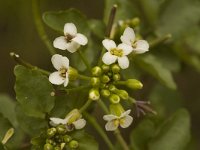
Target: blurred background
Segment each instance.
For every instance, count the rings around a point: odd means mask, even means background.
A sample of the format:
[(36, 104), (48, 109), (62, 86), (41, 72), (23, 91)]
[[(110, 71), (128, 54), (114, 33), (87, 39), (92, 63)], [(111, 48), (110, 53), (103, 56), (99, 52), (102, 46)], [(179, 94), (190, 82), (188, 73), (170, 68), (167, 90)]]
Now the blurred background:
[[(13, 72), (15, 62), (10, 58), (9, 53), (13, 51), (19, 54), (22, 58), (35, 65), (45, 69), (49, 68), (51, 65), (49, 52), (43, 43), (40, 39), (37, 32), (33, 18), (31, 6), (31, 2), (27, 0), (0, 0), (0, 94), (7, 94), (11, 97), (15, 98), (14, 88), (14, 84), (15, 78)], [(178, 95), (179, 99), (179, 105), (189, 110), (191, 117), (192, 145), (193, 149), (200, 147), (200, 121), (199, 117), (200, 111), (200, 75), (197, 70), (186, 63), (181, 61), (179, 71), (174, 72), (173, 74), (175, 81), (177, 84), (177, 89), (172, 91), (173, 95)], [(72, 7), (78, 9), (85, 14), (88, 18), (99, 19), (103, 18), (104, 4), (103, 0), (59, 0), (41, 0), (40, 2), (41, 16), (43, 12), (53, 10), (65, 10)], [(153, 84), (151, 83), (156, 81), (152, 78), (148, 79), (142, 77), (142, 81), (145, 87), (137, 96), (147, 99), (149, 93), (148, 84)], [(55, 38), (54, 32), (49, 28), (45, 24), (45, 28), (48, 34), (51, 41)], [(170, 103), (172, 110), (178, 102), (173, 102), (176, 104)], [(200, 24), (199, 19), (195, 27), (199, 29)], [(176, 19), (172, 20), (171, 25), (176, 24)], [(167, 98), (175, 100), (171, 96), (163, 98), (167, 101)], [(176, 7), (173, 7), (174, 15), (176, 15)], [(184, 30), (194, 27), (193, 24)], [(194, 43), (199, 45), (200, 39), (196, 39), (198, 43)], [(198, 45), (197, 48), (200, 53), (200, 46)], [(163, 92), (164, 91), (165, 87), (163, 87)], [(193, 34), (197, 34), (194, 31)], [(170, 65), (174, 65), (172, 62)], [(167, 87), (166, 91), (168, 91)]]

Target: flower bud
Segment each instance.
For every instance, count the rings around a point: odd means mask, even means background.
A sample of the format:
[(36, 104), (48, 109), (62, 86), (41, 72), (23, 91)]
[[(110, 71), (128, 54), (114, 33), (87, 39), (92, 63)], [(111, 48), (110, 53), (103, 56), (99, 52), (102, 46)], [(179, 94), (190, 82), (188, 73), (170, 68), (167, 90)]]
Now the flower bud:
[(101, 66), (101, 67), (104, 72), (108, 72), (110, 68), (108, 65), (104, 64)]
[(112, 92), (114, 92), (118, 89), (113, 85), (109, 85), (109, 90)]
[(73, 140), (71, 142), (70, 140), (69, 146), (71, 149), (75, 149), (78, 148), (79, 144), (78, 141), (74, 140)]
[(124, 90), (118, 90), (117, 93), (118, 96), (121, 96), (119, 97), (125, 100), (128, 99), (129, 95), (127, 94), (129, 93)]
[(51, 128), (47, 130), (47, 135), (49, 138), (53, 137), (56, 133), (57, 132), (56, 128)]
[(105, 97), (109, 97), (110, 95), (110, 91), (106, 89), (102, 89), (101, 91), (101, 95)]
[(69, 143), (72, 139), (72, 137), (68, 135), (64, 135), (63, 138), (63, 139), (65, 143)]
[(133, 18), (131, 21), (131, 25), (134, 27), (138, 26), (140, 23), (140, 19), (137, 17)]
[(109, 98), (110, 102), (114, 104), (116, 104), (120, 102), (120, 97), (116, 94), (111, 94)]
[(90, 81), (92, 86), (98, 86), (100, 83), (100, 79), (96, 77), (92, 77)]
[(114, 74), (113, 77), (114, 82), (115, 81), (119, 81), (121, 77), (120, 74)]
[(70, 124), (74, 122), (80, 118), (81, 118), (82, 115), (80, 113), (78, 109), (74, 109), (70, 112), (69, 112), (65, 118), (68, 118), (69, 116), (68, 123), (69, 124)]
[(139, 80), (133, 79), (128, 79), (126, 82), (126, 86), (132, 89), (142, 89), (143, 85)]
[(69, 67), (68, 73), (69, 75), (69, 80), (73, 80), (72, 81), (77, 79), (78, 75), (78, 72), (75, 68)]
[(54, 143), (55, 142), (51, 139), (46, 139), (46, 143), (49, 144), (53, 145)]
[(53, 146), (50, 144), (48, 143), (44, 145), (44, 150), (54, 150)]
[(61, 150), (61, 147), (57, 146), (53, 148), (55, 149), (53, 150)]
[(102, 69), (98, 66), (94, 66), (96, 67), (92, 68), (92, 75), (95, 76), (100, 76), (102, 72)]
[(112, 72), (108, 72), (107, 74), (110, 78), (111, 76), (112, 78), (113, 74)]
[(89, 99), (94, 100), (98, 100), (100, 97), (99, 91), (96, 89), (94, 88), (90, 90), (89, 93)]
[(120, 116), (124, 111), (124, 110), (121, 104), (119, 103), (117, 104), (111, 104), (109, 108), (110, 108), (111, 115), (112, 114), (118, 116)]
[(104, 83), (108, 83), (110, 80), (109, 76), (105, 75), (104, 74), (101, 78), (101, 81)]
[(56, 128), (58, 133), (62, 135), (66, 133), (67, 131), (65, 125), (58, 125)]
[(117, 64), (113, 64), (111, 68), (112, 72), (115, 73), (119, 73), (120, 69), (119, 65)]

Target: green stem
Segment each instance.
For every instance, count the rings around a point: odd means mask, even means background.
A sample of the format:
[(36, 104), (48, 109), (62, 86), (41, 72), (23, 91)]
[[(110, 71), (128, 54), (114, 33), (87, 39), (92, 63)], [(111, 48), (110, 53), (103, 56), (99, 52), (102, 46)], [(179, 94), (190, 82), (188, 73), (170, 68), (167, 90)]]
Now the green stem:
[(109, 138), (105, 132), (94, 117), (91, 115), (85, 112), (84, 111), (84, 116), (87, 120), (96, 130), (100, 135), (105, 142), (109, 148), (110, 150), (114, 150), (114, 147), (112, 143)]
[(135, 104), (136, 102), (137, 101), (133, 98), (129, 96), (128, 99), (130, 102)]
[(91, 78), (91, 77), (79, 74), (78, 73), (78, 78), (81, 79), (86, 80), (90, 80)]
[(101, 108), (106, 114), (109, 114), (109, 111), (107, 107), (104, 102), (100, 99), (100, 100), (97, 101), (98, 104)]
[(155, 40), (150, 43), (150, 48), (157, 47), (155, 46), (159, 45), (163, 43), (172, 37), (172, 35), (170, 34), (166, 34), (166, 35)]
[(20, 56), (19, 55), (14, 53), (15, 52), (11, 52), (10, 55), (17, 63), (25, 67), (32, 69), (37, 70), (43, 74), (49, 76), (50, 74), (51, 73), (47, 71), (32, 65), (29, 63), (20, 58)]
[(79, 50), (77, 51), (80, 57), (89, 71), (91, 70), (91, 67), (89, 63), (83, 54), (81, 50)]
[(51, 55), (55, 54), (56, 52), (52, 45), (52, 41), (51, 43), (46, 33), (42, 22), (40, 13), (38, 4), (39, 4), (38, 0), (32, 0), (32, 10), (35, 23), (37, 31), (39, 35), (39, 36), (44, 43), (48, 49)]
[(91, 99), (88, 99), (84, 105), (79, 109), (79, 112), (82, 113), (89, 107), (92, 101)]

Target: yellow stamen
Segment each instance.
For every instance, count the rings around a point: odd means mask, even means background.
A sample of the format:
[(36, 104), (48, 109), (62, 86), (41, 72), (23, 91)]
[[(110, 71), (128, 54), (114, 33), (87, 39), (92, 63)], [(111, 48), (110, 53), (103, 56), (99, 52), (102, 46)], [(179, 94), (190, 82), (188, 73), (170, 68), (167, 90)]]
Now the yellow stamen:
[(65, 78), (66, 76), (67, 69), (63, 67), (64, 68), (62, 68), (59, 70), (60, 74), (60, 76)]
[(114, 48), (110, 50), (110, 52), (111, 54), (116, 56), (121, 57), (123, 56), (123, 50), (121, 49)]

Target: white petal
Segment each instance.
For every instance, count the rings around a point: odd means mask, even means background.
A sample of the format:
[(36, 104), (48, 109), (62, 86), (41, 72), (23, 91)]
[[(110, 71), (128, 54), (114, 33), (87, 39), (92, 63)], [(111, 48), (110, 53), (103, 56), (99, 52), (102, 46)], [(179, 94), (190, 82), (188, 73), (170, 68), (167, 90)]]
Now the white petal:
[(120, 118), (124, 117), (130, 114), (131, 110), (130, 108), (129, 110), (128, 110), (124, 112), (120, 115)]
[(78, 49), (80, 46), (80, 44), (76, 43), (78, 42), (73, 41), (67, 44), (67, 48), (66, 48), (69, 52), (73, 53), (78, 50)]
[(66, 77), (64, 83), (64, 87), (66, 87), (68, 85), (69, 81), (68, 73), (66, 73)]
[(113, 120), (118, 118), (119, 117), (111, 114), (107, 115), (104, 115), (103, 118), (104, 120), (109, 121)]
[(76, 26), (72, 23), (66, 23), (64, 26), (64, 33), (65, 35), (70, 34), (71, 36), (75, 36), (77, 34), (77, 30)]
[(58, 70), (62, 69), (60, 68), (64, 68), (68, 69), (69, 67), (69, 59), (68, 58), (58, 54), (56, 54), (52, 56), (51, 60), (54, 67), (55, 68)]
[(149, 45), (147, 41), (143, 40), (138, 40), (136, 43), (136, 47), (133, 51), (138, 54), (144, 53), (149, 50)]
[(116, 48), (116, 45), (114, 41), (113, 40), (105, 39), (102, 41), (104, 47), (109, 51), (114, 48)]
[(67, 48), (67, 42), (64, 36), (59, 36), (61, 37), (57, 37), (53, 42), (53, 45), (54, 47), (62, 50), (66, 50)]
[(82, 129), (86, 124), (86, 120), (84, 119), (78, 119), (77, 121), (73, 122), (73, 124), (75, 127), (75, 129)]
[(132, 46), (122, 43), (118, 45), (118, 48), (123, 50), (123, 55), (127, 55), (131, 53), (133, 50)]
[(129, 114), (128, 116), (124, 117), (122, 122), (120, 122), (120, 126), (123, 128), (126, 128), (130, 126), (133, 121), (133, 116), (132, 118)]
[(65, 82), (65, 78), (64, 78), (60, 76), (60, 72), (56, 71), (58, 72), (54, 72), (50, 74), (49, 79), (49, 80), (52, 84), (59, 85), (63, 84)]
[(102, 60), (105, 64), (109, 65), (113, 63), (117, 60), (117, 56), (113, 55), (109, 52), (107, 52), (103, 55)]
[(119, 66), (123, 69), (125, 69), (129, 67), (129, 60), (127, 56), (122, 56), (124, 57), (118, 57), (118, 62)]
[(105, 126), (105, 129), (108, 131), (113, 131), (117, 129), (119, 125), (120, 124), (115, 124), (114, 121), (108, 121)]
[(72, 39), (72, 41), (74, 41), (81, 45), (86, 45), (88, 41), (87, 37), (85, 35), (78, 33), (75, 38)]
[(124, 32), (123, 34), (120, 38), (122, 42), (126, 44), (131, 45), (132, 43), (135, 39), (135, 34), (133, 29), (129, 27), (127, 27)]
[(52, 126), (55, 126), (59, 124), (66, 124), (66, 119), (54, 118), (53, 117), (49, 119), (51, 120), (50, 123)]

